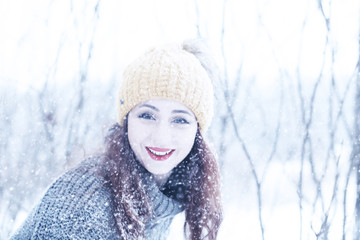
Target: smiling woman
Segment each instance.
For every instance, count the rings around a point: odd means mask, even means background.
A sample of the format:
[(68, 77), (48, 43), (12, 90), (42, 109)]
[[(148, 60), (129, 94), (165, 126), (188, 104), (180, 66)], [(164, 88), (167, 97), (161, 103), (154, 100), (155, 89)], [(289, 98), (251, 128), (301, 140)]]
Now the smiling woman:
[(130, 145), (134, 152), (136, 157), (147, 170), (154, 175), (155, 179), (159, 185), (162, 185), (170, 174), (172, 169), (180, 163), (189, 153), (194, 143), (198, 125), (196, 118), (190, 109), (184, 105), (176, 101), (168, 99), (155, 99), (147, 101), (143, 104), (139, 104), (130, 111), (128, 117), (128, 134)]
[(185, 211), (184, 233), (187, 239), (216, 239), (222, 219), (222, 209), (220, 200), (219, 173), (217, 162), (202, 136), (209, 125), (213, 114), (213, 92), (209, 69), (198, 60), (202, 52), (192, 44), (186, 43), (182, 45), (169, 45), (152, 49), (129, 65), (124, 72), (119, 95), (119, 122), (114, 124), (105, 140), (106, 147), (104, 152), (85, 160), (76, 167), (65, 174), (52, 184), (37, 207), (33, 211), (12, 239), (148, 239), (159, 240), (167, 238), (171, 222), (176, 214)]

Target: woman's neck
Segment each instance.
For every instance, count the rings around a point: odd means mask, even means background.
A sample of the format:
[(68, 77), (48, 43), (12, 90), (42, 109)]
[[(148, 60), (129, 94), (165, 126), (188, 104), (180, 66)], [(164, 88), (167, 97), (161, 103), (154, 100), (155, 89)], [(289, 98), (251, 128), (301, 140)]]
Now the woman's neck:
[(169, 177), (171, 173), (170, 171), (169, 173), (163, 174), (158, 174), (154, 175), (156, 174), (153, 175), (156, 183), (159, 188), (163, 186), (167, 181), (167, 180)]

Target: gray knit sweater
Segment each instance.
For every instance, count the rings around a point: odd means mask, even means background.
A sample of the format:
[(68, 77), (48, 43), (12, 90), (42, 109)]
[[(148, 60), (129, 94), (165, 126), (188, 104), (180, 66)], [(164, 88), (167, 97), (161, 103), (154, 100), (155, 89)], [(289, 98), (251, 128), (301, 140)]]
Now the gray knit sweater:
[[(30, 214), (22, 226), (11, 239), (13, 240), (40, 239), (106, 239), (110, 240), (122, 239), (117, 229), (112, 204), (110, 190), (93, 171), (86, 171), (82, 168), (77, 168), (66, 173), (53, 183), (47, 191), (39, 204)], [(183, 210), (180, 203), (166, 196), (160, 191), (150, 173), (146, 172), (146, 174), (142, 174), (144, 183), (149, 196), (153, 203), (155, 215), (151, 219), (146, 225), (145, 235), (146, 239), (157, 240), (166, 239), (169, 232), (169, 227), (174, 216)]]

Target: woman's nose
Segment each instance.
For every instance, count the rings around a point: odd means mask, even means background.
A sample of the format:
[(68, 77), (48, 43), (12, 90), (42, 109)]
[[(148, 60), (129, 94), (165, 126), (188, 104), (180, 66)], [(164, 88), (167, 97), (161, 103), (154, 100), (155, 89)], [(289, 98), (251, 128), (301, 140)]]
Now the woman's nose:
[(153, 131), (152, 138), (153, 143), (156, 144), (157, 147), (169, 147), (169, 145), (171, 142), (173, 135), (172, 137), (172, 132), (171, 130), (172, 126), (166, 122), (164, 121), (158, 123)]

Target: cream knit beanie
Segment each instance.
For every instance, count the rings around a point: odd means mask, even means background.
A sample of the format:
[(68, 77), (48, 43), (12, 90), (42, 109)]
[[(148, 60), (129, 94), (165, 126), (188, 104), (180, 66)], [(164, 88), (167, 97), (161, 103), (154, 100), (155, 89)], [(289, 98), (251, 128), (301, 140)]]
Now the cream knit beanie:
[(213, 89), (211, 81), (207, 73), (196, 56), (186, 50), (180, 45), (169, 45), (155, 48), (147, 52), (128, 66), (124, 72), (119, 94), (119, 106), (118, 110), (119, 122), (122, 125), (124, 119), (130, 110), (138, 104), (144, 101), (157, 98), (165, 98), (175, 100), (185, 105), (192, 110), (197, 119), (202, 132), (206, 131), (211, 122), (213, 114)]

